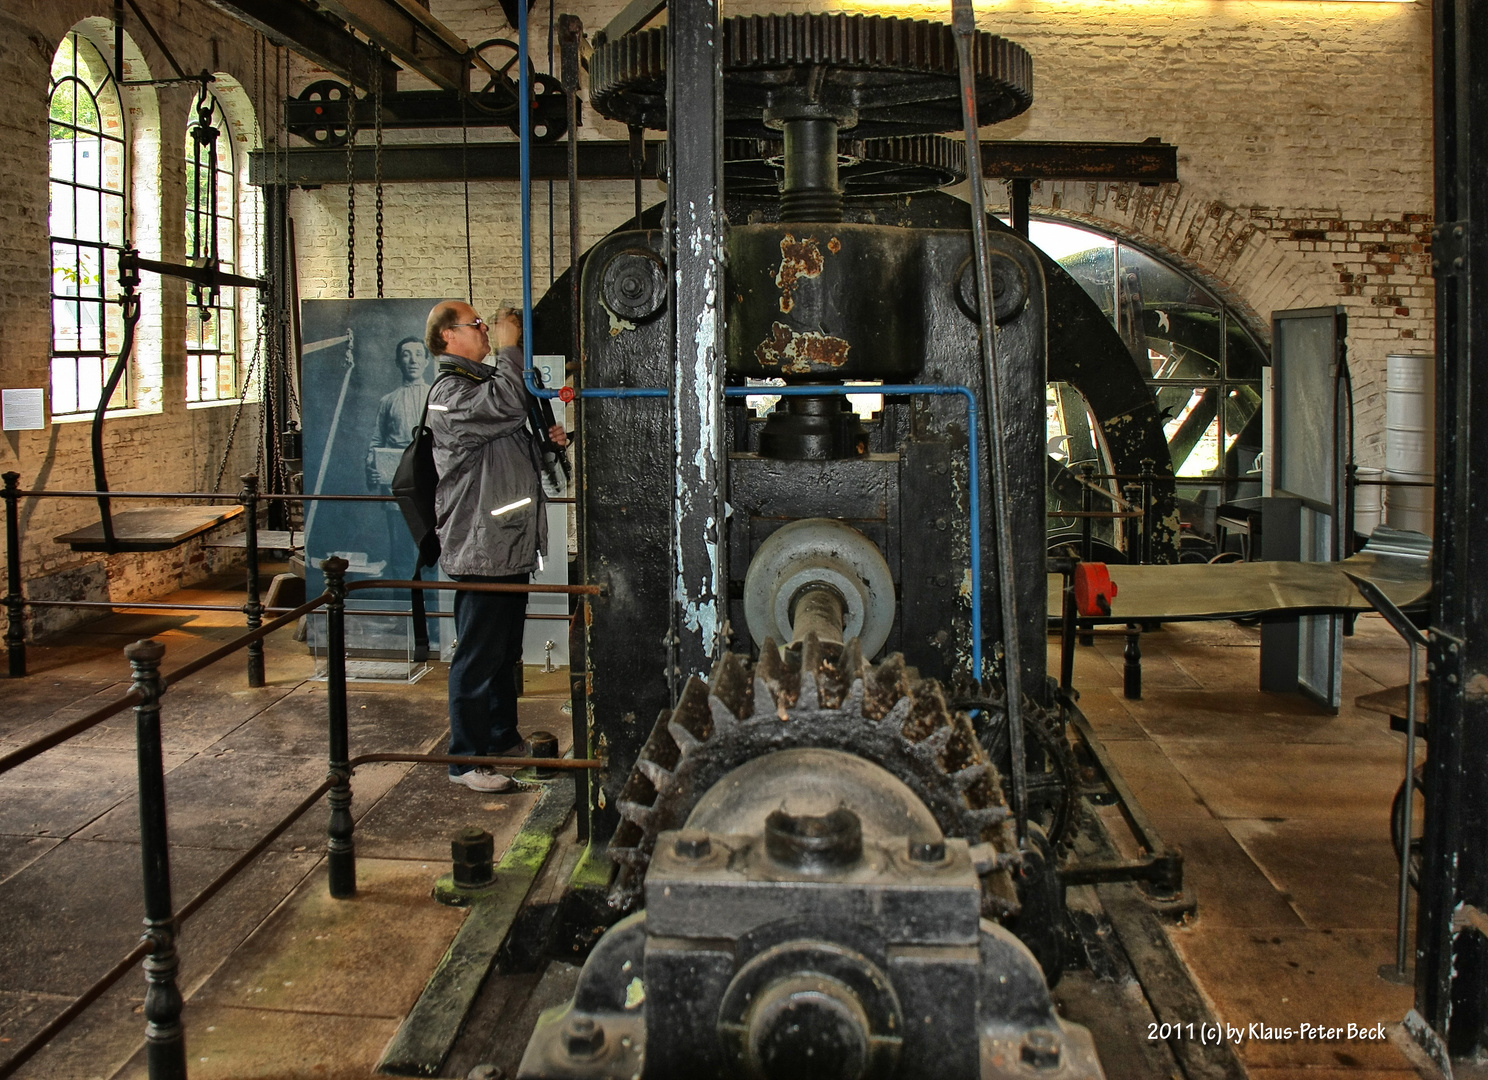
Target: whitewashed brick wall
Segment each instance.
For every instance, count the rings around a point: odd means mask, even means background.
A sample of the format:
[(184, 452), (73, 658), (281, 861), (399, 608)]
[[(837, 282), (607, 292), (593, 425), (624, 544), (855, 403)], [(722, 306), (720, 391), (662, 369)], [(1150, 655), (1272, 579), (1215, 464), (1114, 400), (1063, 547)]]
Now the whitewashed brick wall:
[[(66, 32), (87, 20), (95, 35), (112, 15), (112, 4), (82, 0), (7, 0), (0, 10), (0, 91), (8, 105), (0, 114), (0, 266), (0, 387), (49, 387), (47, 89), (51, 58)], [(109, 420), (105, 430), (110, 486), (116, 490), (203, 490), (212, 487), (235, 411), (232, 406), (187, 410), (184, 399), (186, 287), (146, 274), (134, 397), (140, 410)], [(22, 503), (25, 592), (38, 599), (143, 599), (195, 580), (231, 561), (196, 540), (166, 554), (105, 556), (74, 553), (50, 538), (97, 520), (97, 504), (81, 500), (31, 499)], [(137, 134), (134, 148), (135, 242), (145, 256), (180, 261), (184, 255), (185, 138), (194, 87), (129, 88), (124, 103)], [(184, 69), (221, 71), (234, 77), (255, 101), (261, 91), (252, 55), (257, 38), (231, 19), (194, 0), (142, 0), (141, 7)], [(92, 489), (88, 422), (68, 422), (34, 432), (6, 432), (0, 440), (0, 471), (17, 471), (26, 489)], [(126, 79), (174, 74), (161, 51), (131, 16), (127, 21)], [(234, 492), (240, 474), (254, 468), (258, 406), (246, 408), (222, 486)], [(78, 620), (62, 609), (38, 609), (32, 616), (32, 633), (43, 633)]]
[[(1429, 258), (1431, 195), (1430, 7), (1426, 2), (1353, 4), (1177, 0), (1174, 4), (1010, 0), (981, 7), (980, 25), (1024, 45), (1034, 57), (1036, 103), (1028, 113), (983, 134), (995, 138), (1138, 141), (1155, 135), (1180, 147), (1180, 183), (1157, 188), (1063, 183), (1037, 186), (1035, 211), (1086, 222), (1167, 254), (1207, 278), (1265, 331), (1272, 309), (1339, 303), (1348, 310), (1362, 464), (1381, 463), (1384, 357), (1390, 351), (1431, 351), (1433, 313)], [(50, 57), (64, 33), (83, 18), (110, 16), (111, 5), (83, 0), (7, 0), (0, 12), (0, 88), (12, 104), (0, 118), (0, 224), (8, 240), (0, 251), (0, 386), (46, 386), (48, 354), (45, 88)], [(212, 481), (231, 421), (231, 409), (184, 409), (183, 286), (168, 283), (158, 294), (159, 413), (116, 420), (109, 427), (111, 483), (116, 487), (197, 488)], [(465, 295), (464, 210), (460, 184), (387, 186), (386, 289), (390, 296)], [(78, 557), (44, 539), (92, 519), (87, 503), (33, 502), (26, 505), (28, 587), (137, 598), (202, 573), (208, 561), (194, 545), (166, 557)], [(145, 10), (185, 68), (225, 70), (257, 100), (251, 34), (197, 0), (144, 0)], [(519, 194), (515, 183), (471, 184), (474, 301), (484, 309), (520, 299)], [(293, 195), (302, 297), (345, 296), (345, 187), (329, 186)], [(64, 424), (0, 439), (0, 468), (18, 470), (26, 486), (90, 487), (86, 424)], [(182, 146), (191, 89), (154, 91), (159, 117), (158, 168), (143, 181), (159, 187), (162, 208), (152, 241), (167, 259), (182, 255)], [(586, 246), (631, 216), (628, 182), (586, 184), (582, 198)], [(432, 12), (469, 40), (512, 35), (494, 4), (433, 0)], [(728, 13), (837, 10), (945, 19), (940, 4), (730, 4)], [(358, 292), (372, 295), (371, 187), (360, 191)], [(534, 190), (536, 289), (540, 296), (549, 277), (546, 183)], [(230, 478), (251, 468), (256, 419), (251, 406), (227, 472)], [(532, 53), (539, 70), (547, 68), (547, 4), (532, 10)], [(581, 16), (592, 33), (621, 6), (591, 2), (557, 5)], [(567, 265), (565, 191), (557, 185), (555, 270)], [(169, 67), (147, 35), (135, 34), (142, 64), (158, 76)], [(586, 112), (585, 137), (622, 138), (623, 128)], [(302, 63), (295, 68), (295, 88), (322, 74)], [(660, 185), (648, 184), (648, 204), (663, 197)], [(482, 130), (473, 139), (509, 137)]]

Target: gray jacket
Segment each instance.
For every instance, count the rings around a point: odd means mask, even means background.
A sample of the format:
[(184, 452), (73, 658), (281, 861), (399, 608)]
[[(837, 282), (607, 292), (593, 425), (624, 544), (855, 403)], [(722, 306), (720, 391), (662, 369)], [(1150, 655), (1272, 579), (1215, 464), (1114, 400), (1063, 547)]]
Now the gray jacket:
[(440, 564), (450, 576), (501, 576), (528, 573), (538, 568), (538, 552), (547, 546), (545, 499), (540, 480), (540, 450), (527, 426), (527, 394), (522, 377), (521, 348), (502, 348), (494, 367), (446, 354), (437, 359), (454, 373), (441, 378), (429, 396), (428, 425), (433, 432), (435, 462), (439, 478), (436, 494), (437, 529), (442, 549)]

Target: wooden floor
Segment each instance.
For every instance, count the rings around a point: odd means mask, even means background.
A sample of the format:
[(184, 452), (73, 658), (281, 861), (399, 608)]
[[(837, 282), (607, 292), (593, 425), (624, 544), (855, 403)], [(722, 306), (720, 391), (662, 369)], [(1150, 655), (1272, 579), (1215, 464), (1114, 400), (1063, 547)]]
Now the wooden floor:
[[(1232, 1045), (1256, 1080), (1393, 1080), (1420, 1075), (1400, 1047), (1397, 1028), (1413, 997), (1375, 974), (1394, 957), (1396, 871), (1388, 835), (1388, 806), (1403, 773), (1403, 736), (1388, 731), (1386, 717), (1354, 708), (1353, 697), (1405, 681), (1406, 650), (1380, 619), (1365, 616), (1344, 648), (1344, 709), (1334, 717), (1297, 698), (1257, 691), (1258, 633), (1229, 623), (1179, 625), (1144, 637), (1145, 699), (1122, 698), (1122, 638), (1105, 636), (1079, 654), (1075, 675), (1083, 707), (1166, 838), (1184, 849), (1198, 914), (1166, 931), (1219, 1020), (1246, 1033)], [(514, 834), (535, 794), (483, 796), (447, 782), (438, 768), (383, 765), (358, 770), (355, 801), (361, 896), (353, 905), (328, 900), (322, 859), (324, 808), (313, 810), (181, 931), (186, 1028), (192, 1077), (366, 1077), (458, 927), (461, 915), (427, 899), (434, 878), (448, 867), (448, 837), (463, 824), (479, 824), (496, 834), (498, 854)], [(134, 945), (141, 921), (132, 720), (123, 714), (0, 780), (0, 1061)], [(324, 775), (325, 699), (311, 659), (285, 630), (267, 641), (269, 686), (249, 691), (239, 660), (226, 661), (168, 691), (163, 707), (177, 907), (248, 846)], [(0, 687), (0, 752), (35, 738), (128, 689), (123, 645), (149, 635), (167, 644), (166, 671), (232, 637), (242, 625), (234, 613), (199, 616), (118, 614), (31, 649), (31, 676)], [(19, 1074), (70, 1079), (142, 1076), (143, 978), (132, 972)], [(430, 749), (445, 739), (444, 670), (411, 685), (360, 685), (351, 690), (353, 751)], [(1301, 1024), (1387, 1026), (1387, 1039), (1275, 1040), (1251, 1034), (1253, 1025), (1293, 1029)], [(567, 732), (562, 676), (529, 688), (523, 724)], [(221, 580), (162, 600), (240, 603), (235, 581)], [(529, 1013), (554, 992), (531, 977), (522, 1009)], [(1144, 1055), (1111, 1046), (1107, 1061), (1138, 1062)], [(464, 1076), (474, 1058), (450, 1062)]]

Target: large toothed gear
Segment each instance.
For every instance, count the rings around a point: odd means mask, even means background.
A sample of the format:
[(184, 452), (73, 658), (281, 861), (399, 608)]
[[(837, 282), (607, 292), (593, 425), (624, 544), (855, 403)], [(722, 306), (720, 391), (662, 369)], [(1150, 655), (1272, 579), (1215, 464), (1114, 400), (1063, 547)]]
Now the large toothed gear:
[[(709, 682), (693, 677), (673, 712), (661, 714), (617, 802), (622, 821), (610, 843), (610, 854), (621, 866), (610, 901), (625, 910), (638, 906), (646, 870), (659, 833), (682, 827), (697, 801), (724, 775), (749, 761), (777, 751), (807, 747), (844, 751), (876, 763), (903, 781), (926, 806), (945, 835), (992, 845), (1012, 861), (1018, 849), (999, 779), (965, 714), (951, 712), (938, 682), (918, 679), (897, 653), (875, 666), (866, 662), (856, 638), (843, 647), (819, 644), (814, 634), (784, 656), (771, 640), (764, 643), (757, 665), (740, 654), (726, 654), (716, 665)], [(996, 869), (983, 877), (984, 913), (997, 919), (1017, 912), (1018, 900), (1007, 869)]]
[[(769, 14), (723, 19), (720, 58), (724, 81), (725, 128), (730, 137), (770, 138), (765, 112), (805, 100), (843, 118), (856, 138), (878, 138), (960, 130), (963, 125), (956, 43), (950, 24), (897, 17), (836, 14)], [(655, 28), (628, 34), (597, 47), (590, 62), (591, 104), (603, 116), (654, 129), (666, 128), (666, 29)], [(1000, 122), (1028, 110), (1033, 100), (1031, 55), (1021, 46), (991, 33), (976, 31), (971, 45), (978, 121), (982, 126)]]

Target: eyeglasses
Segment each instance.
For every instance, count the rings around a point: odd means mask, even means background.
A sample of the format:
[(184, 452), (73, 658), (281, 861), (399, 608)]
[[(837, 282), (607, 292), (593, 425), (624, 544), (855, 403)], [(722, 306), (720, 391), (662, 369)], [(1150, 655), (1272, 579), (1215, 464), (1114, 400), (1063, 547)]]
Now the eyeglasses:
[(451, 328), (464, 327), (472, 327), (484, 329), (488, 329), (489, 325), (481, 318), (477, 317), (473, 322), (452, 324)]

